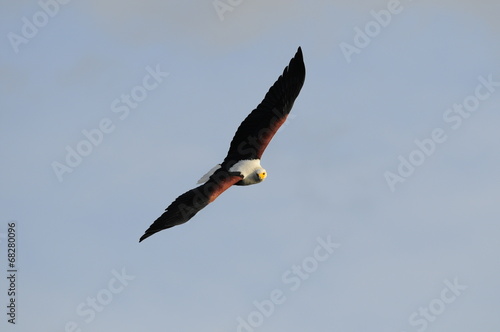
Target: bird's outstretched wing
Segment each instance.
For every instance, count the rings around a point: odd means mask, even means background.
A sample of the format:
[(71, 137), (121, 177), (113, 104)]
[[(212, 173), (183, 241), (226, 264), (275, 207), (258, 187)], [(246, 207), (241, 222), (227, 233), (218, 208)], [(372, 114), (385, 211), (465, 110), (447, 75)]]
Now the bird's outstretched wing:
[(165, 212), (156, 220), (151, 225), (146, 231), (139, 241), (140, 242), (157, 232), (186, 222), (191, 219), (194, 215), (210, 203), (214, 201), (219, 195), (231, 186), (243, 178), (238, 175), (232, 174), (225, 170), (220, 169), (213, 174), (207, 182), (202, 185), (188, 191), (180, 196), (172, 203), (167, 207)]
[(303, 85), (305, 78), (305, 67), (301, 48), (299, 47), (295, 55), (291, 60), (288, 66), (284, 69), (283, 73), (269, 90), (265, 96), (264, 100), (248, 115), (238, 128), (233, 138), (227, 155), (223, 164), (234, 162), (239, 160), (260, 159), (265, 149), (278, 129), (285, 121)]

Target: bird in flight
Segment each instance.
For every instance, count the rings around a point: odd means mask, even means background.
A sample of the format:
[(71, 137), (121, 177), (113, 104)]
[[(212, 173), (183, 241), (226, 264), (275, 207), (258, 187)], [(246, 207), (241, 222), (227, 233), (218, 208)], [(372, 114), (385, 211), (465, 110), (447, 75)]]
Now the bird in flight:
[(198, 181), (199, 186), (190, 190), (176, 198), (159, 218), (155, 220), (140, 239), (139, 242), (160, 231), (186, 222), (202, 209), (212, 202), (223, 192), (233, 185), (250, 185), (262, 182), (267, 176), (267, 172), (260, 164), (261, 156), (274, 135), (286, 119), (303, 85), (305, 78), (305, 67), (301, 48), (299, 47), (295, 55), (281, 75), (269, 90), (262, 101), (244, 120), (238, 128), (230, 144), (229, 150), (223, 162), (213, 168)]

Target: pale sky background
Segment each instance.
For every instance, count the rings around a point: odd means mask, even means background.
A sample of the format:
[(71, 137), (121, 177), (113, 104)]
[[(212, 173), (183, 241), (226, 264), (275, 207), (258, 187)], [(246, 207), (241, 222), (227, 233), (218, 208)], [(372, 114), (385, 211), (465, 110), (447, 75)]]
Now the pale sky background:
[[(224, 331), (409, 332), (413, 331), (496, 332), (500, 327), (500, 225), (499, 139), (500, 84), (455, 128), (442, 117), (454, 105), (473, 100), (481, 77), (500, 83), (500, 4), (496, 1), (446, 1), (402, 0), (391, 21), (347, 62), (339, 44), (354, 44), (355, 27), (376, 26), (371, 11), (385, 10), (392, 1), (232, 1), (235, 6), (220, 19), (211, 1), (73, 1), (53, 7), (50, 18), (36, 1), (0, 1), (0, 103), (1, 207), (0, 234), (0, 331)], [(303, 48), (307, 77), (288, 121), (269, 146), (261, 162), (270, 174), (263, 184), (230, 189), (188, 223), (156, 234), (139, 245), (138, 238), (176, 197), (192, 187), (205, 172), (223, 159), (237, 126), (260, 101), (299, 47)], [(59, 181), (51, 165), (65, 162), (67, 145), (74, 149), (85, 139), (82, 130), (93, 130), (107, 117), (114, 127), (81, 163)], [(17, 325), (7, 324), (6, 224), (15, 220), (18, 232)], [(438, 127), (447, 138), (392, 192), (383, 175), (387, 172), (398, 173), (399, 157), (418, 156), (416, 140), (427, 140)], [(169, 74), (122, 120), (110, 105), (124, 94), (139, 91), (149, 67)], [(15, 34), (22, 36), (23, 26), (35, 16), (42, 24), (37, 33), (15, 47), (8, 39)], [(341, 244), (324, 261), (314, 259), (319, 238)], [(292, 267), (304, 263), (311, 272), (294, 290), (284, 276), (292, 277)], [(268, 303), (272, 291), (282, 292), (281, 302), (267, 315), (259, 314), (254, 302)], [(124, 272), (131, 280), (120, 283), (114, 274)], [(238, 321), (251, 319), (254, 325), (240, 326)], [(455, 281), (462, 289), (448, 290)], [(96, 310), (87, 302), (96, 297)]]

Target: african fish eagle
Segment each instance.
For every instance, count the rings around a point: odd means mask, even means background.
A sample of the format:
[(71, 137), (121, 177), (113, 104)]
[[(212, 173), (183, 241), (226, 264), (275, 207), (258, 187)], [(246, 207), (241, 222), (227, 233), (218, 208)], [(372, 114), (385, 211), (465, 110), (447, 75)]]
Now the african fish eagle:
[(261, 156), (276, 132), (285, 121), (303, 85), (305, 78), (305, 67), (301, 48), (299, 47), (295, 55), (281, 75), (267, 93), (262, 101), (245, 119), (238, 128), (230, 144), (229, 150), (223, 162), (212, 169), (197, 182), (201, 185), (179, 196), (168, 206), (163, 214), (151, 224), (139, 242), (160, 231), (186, 222), (202, 209), (212, 202), (223, 192), (233, 185), (248, 185), (260, 183), (267, 177), (267, 173), (260, 163)]

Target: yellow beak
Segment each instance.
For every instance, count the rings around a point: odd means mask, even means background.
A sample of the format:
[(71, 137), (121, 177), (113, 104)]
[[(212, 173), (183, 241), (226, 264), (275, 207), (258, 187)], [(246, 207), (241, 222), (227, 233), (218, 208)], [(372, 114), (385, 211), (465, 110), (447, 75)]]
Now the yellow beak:
[(267, 175), (266, 172), (260, 172), (262, 173), (258, 173), (259, 179), (261, 180), (265, 179)]

